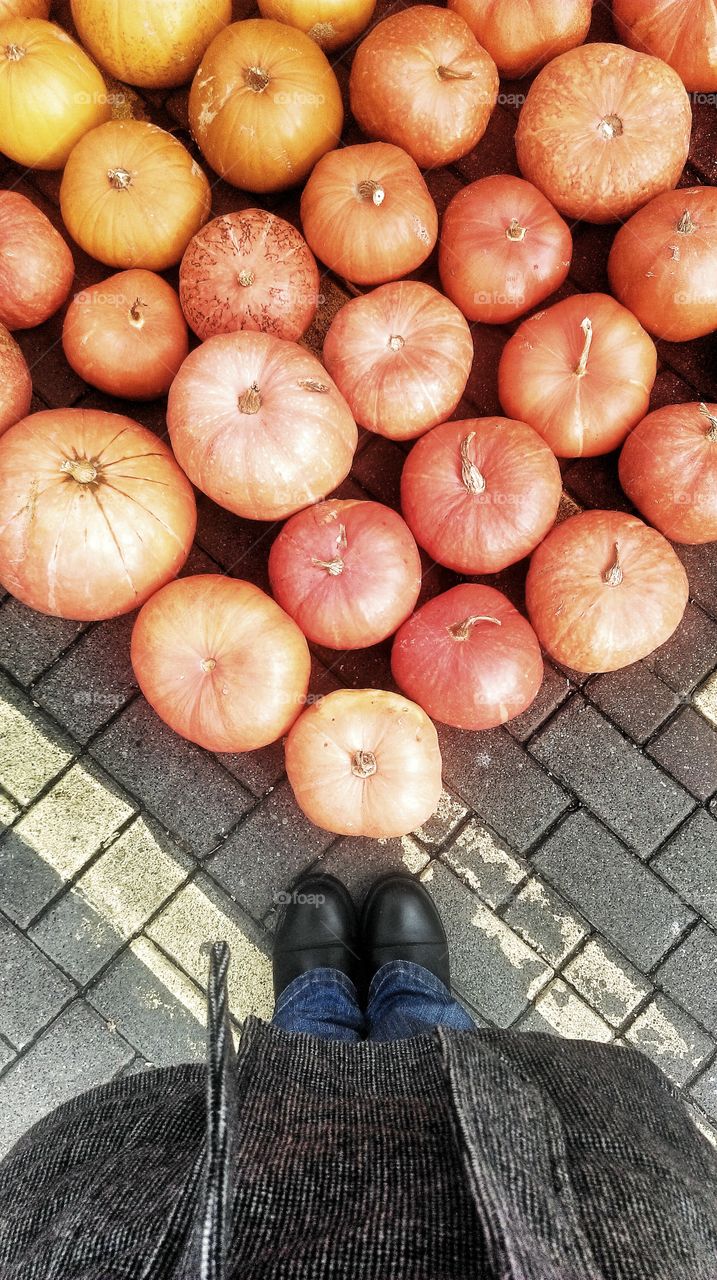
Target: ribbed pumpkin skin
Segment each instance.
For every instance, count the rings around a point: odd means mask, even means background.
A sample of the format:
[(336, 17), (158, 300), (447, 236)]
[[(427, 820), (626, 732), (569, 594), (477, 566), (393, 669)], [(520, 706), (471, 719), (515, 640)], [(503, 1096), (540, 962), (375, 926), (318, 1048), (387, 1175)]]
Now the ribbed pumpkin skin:
[(376, 8), (376, 0), (259, 0), (259, 9), (263, 17), (296, 27), (307, 34), (324, 50), (329, 52), (342, 47), (355, 40), (368, 25)]
[(32, 397), (32, 380), (28, 366), (20, 348), (4, 325), (0, 324), (0, 435), (29, 413)]
[(717, 404), (686, 403), (666, 406), (647, 415), (628, 436), (619, 459), (620, 482), (625, 492), (641, 514), (667, 538), (676, 543), (699, 544), (717, 541)]
[(163, 0), (71, 0), (72, 17), (82, 42), (102, 67), (123, 82), (145, 88), (168, 88), (186, 83), (194, 73), (207, 47), (219, 31), (231, 21), (232, 0), (171, 0), (171, 4)]
[(619, 38), (634, 49), (651, 54), (664, 60), (677, 72), (688, 90), (706, 93), (717, 91), (717, 0), (613, 0), (613, 19)]
[(583, 43), (587, 35), (592, 15), (592, 0), (448, 0), (448, 7), (466, 20), (478, 41), (492, 56), (501, 75), (510, 80), (529, 75), (560, 54)]
[(11, 330), (32, 328), (45, 322), (63, 305), (70, 291), (75, 271), (73, 257), (65, 241), (46, 216), (26, 197), (17, 191), (0, 191), (0, 321)]

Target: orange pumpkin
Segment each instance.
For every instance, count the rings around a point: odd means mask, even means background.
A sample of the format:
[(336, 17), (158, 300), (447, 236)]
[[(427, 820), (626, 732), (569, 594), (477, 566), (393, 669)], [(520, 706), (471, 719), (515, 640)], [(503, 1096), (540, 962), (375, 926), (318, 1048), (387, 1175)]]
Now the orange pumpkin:
[(331, 51), (349, 44), (368, 26), (376, 6), (376, 0), (257, 0), (262, 17), (275, 20), (298, 28), (307, 34), (324, 50)]
[(47, 19), (50, 12), (52, 0), (0, 0), (0, 21), (13, 17)]
[(325, 55), (309, 36), (290, 26), (263, 19), (250, 19), (229, 25), (212, 41), (198, 69), (190, 91), (189, 112), (192, 132), (211, 167), (230, 183), (253, 192), (272, 192), (302, 182), (318, 159), (338, 143), (343, 123), (343, 107), (338, 83)]
[(664, 60), (677, 72), (688, 90), (709, 93), (717, 91), (717, 3), (713, 0), (613, 0), (613, 19), (619, 38), (634, 49), (651, 54)]
[(60, 192), (61, 211), (67, 229), (79, 245), (96, 260), (120, 268), (140, 267), (160, 272), (179, 261), (193, 235), (204, 225), (210, 215), (211, 193), (206, 176), (179, 140), (151, 123), (127, 120), (110, 122), (86, 135), (72, 152), (65, 169)]
[(563, 53), (540, 72), (530, 89), (518, 121), (515, 146), (521, 172), (566, 216), (603, 224), (627, 217), (654, 196), (677, 185), (688, 153), (692, 118), (689, 98), (677, 73), (661, 61), (614, 44), (594, 43)]
[(0, 435), (29, 413), (32, 396), (32, 381), (29, 369), (22, 352), (6, 327), (0, 323)]
[(512, 79), (529, 75), (560, 54), (582, 43), (587, 36), (592, 14), (592, 0), (509, 0), (448, 0), (448, 7), (465, 19), (477, 39), (493, 58), (501, 75)]
[(700, 544), (717, 541), (717, 405), (702, 403), (667, 405), (647, 415), (628, 436), (620, 456), (619, 475), (623, 489), (640, 513), (667, 538), (677, 543)]
[(121, 81), (146, 88), (165, 88), (185, 84), (194, 73), (206, 48), (217, 33), (232, 20), (232, 0), (171, 0), (171, 4), (164, 0), (71, 0), (72, 17), (80, 39), (100, 65)]

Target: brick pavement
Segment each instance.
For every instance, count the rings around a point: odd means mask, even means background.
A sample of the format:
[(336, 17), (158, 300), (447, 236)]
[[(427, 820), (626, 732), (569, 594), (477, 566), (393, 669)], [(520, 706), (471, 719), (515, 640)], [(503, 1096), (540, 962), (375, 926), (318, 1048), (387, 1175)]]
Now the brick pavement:
[[(717, 1122), (717, 550), (710, 546), (678, 549), (691, 579), (691, 603), (680, 631), (651, 658), (622, 672), (589, 678), (547, 664), (544, 685), (534, 706), (506, 728), (477, 735), (442, 728), (445, 790), (438, 813), (414, 835), (384, 842), (336, 838), (312, 828), (298, 812), (284, 777), (280, 745), (246, 756), (212, 756), (170, 734), (139, 696), (127, 656), (132, 617), (90, 626), (41, 617), (6, 596), (0, 600), (0, 1100), (2, 1151), (37, 1117), (76, 1092), (120, 1073), (201, 1057), (206, 941), (225, 936), (234, 950), (231, 993), (233, 1017), (270, 1013), (269, 947), (277, 894), (306, 866), (327, 867), (359, 894), (374, 875), (398, 865), (423, 879), (444, 913), (451, 943), (456, 989), (481, 1024), (637, 1045), (667, 1072), (706, 1131)], [(130, 414), (163, 435), (164, 404), (130, 405), (105, 399), (83, 385), (63, 361), (59, 319), (18, 337), (33, 368), (37, 407), (96, 404)], [(187, 571), (228, 571), (266, 586), (266, 553), (274, 530), (236, 519), (200, 496), (197, 544)], [(427, 178), (440, 210), (465, 181), (498, 171), (516, 171), (512, 138), (522, 85), (505, 85), (486, 136), (471, 156)], [(717, 397), (715, 342), (709, 339), (683, 346), (659, 345), (660, 367), (652, 404)], [(343, 683), (391, 687), (387, 645), (355, 655), (315, 651), (312, 689), (319, 693)], [(364, 434), (347, 491), (396, 504), (403, 449)], [(566, 464), (563, 514), (589, 506), (627, 505), (617, 486), (615, 457)], [(459, 416), (499, 412), (494, 369), (508, 332), (474, 325), (476, 358)], [(563, 293), (606, 288), (605, 264), (612, 228), (576, 226), (574, 266)], [(715, 108), (698, 105), (686, 184), (717, 181)], [(186, 92), (127, 97), (134, 109), (186, 137)], [(0, 157), (0, 181), (23, 190), (57, 222), (58, 174), (20, 175)], [(316, 347), (347, 291), (346, 282), (324, 277), (322, 310), (306, 339)], [(521, 605), (525, 570), (521, 564), (490, 580)], [(214, 213), (251, 204), (252, 199), (215, 183)], [(108, 274), (76, 250), (77, 288)], [(455, 581), (445, 570), (425, 564), (425, 596)], [(592, 37), (612, 38), (606, 8), (597, 4)], [(296, 222), (296, 196), (266, 202)], [(435, 282), (434, 263), (420, 274)], [(349, 119), (345, 138), (359, 138)], [(336, 68), (345, 88), (346, 61)]]

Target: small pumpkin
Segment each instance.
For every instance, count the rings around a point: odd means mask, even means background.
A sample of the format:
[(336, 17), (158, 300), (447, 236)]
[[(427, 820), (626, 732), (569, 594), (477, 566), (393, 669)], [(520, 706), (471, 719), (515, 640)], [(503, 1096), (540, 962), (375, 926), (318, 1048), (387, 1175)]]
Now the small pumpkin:
[(63, 305), (70, 291), (74, 275), (74, 261), (66, 242), (42, 211), (20, 192), (0, 190), (0, 322), (12, 330), (32, 328), (45, 322)]
[(676, 543), (699, 544), (717, 541), (717, 404), (688, 403), (665, 406), (647, 415), (628, 436), (620, 456), (619, 474), (622, 487), (639, 512), (667, 538)]
[(688, 90), (713, 94), (717, 88), (717, 5), (714, 0), (613, 0), (613, 19), (619, 38), (632, 48), (661, 58), (677, 72)]
[(32, 397), (32, 381), (29, 369), (21, 350), (6, 327), (0, 323), (0, 435), (29, 413)]
[(146, 88), (168, 88), (186, 83), (195, 71), (205, 50), (217, 33), (232, 20), (232, 0), (172, 0), (169, 4), (164, 0), (71, 0), (72, 17), (80, 39), (100, 65), (122, 82)]
[(375, 11), (376, 0), (259, 0), (259, 9), (262, 16), (301, 29), (325, 51), (332, 51), (350, 44), (368, 25)]
[(521, 0), (520, 5), (514, 0), (448, 0), (448, 7), (465, 19), (477, 39), (492, 56), (501, 75), (509, 79), (517, 79), (535, 72), (558, 55), (581, 44), (587, 36), (592, 16), (592, 0)]

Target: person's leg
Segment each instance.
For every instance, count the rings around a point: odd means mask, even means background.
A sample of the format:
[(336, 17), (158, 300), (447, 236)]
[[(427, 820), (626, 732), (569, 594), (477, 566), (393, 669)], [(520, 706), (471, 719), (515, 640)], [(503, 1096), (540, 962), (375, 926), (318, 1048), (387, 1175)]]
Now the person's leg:
[(410, 876), (397, 873), (383, 878), (375, 884), (367, 896), (361, 917), (361, 943), (367, 975), (371, 979), (366, 1012), (367, 1036), (374, 1040), (400, 1039), (427, 1032), (439, 1026), (462, 1030), (476, 1029), (468, 1014), (452, 995), (447, 940), (440, 916), (428, 891)]
[(286, 1031), (310, 1033), (325, 1038), (352, 1042), (361, 1039), (364, 1025), (356, 988), (360, 970), (358, 939), (358, 922), (353, 902), (345, 887), (332, 876), (310, 874), (297, 882), (292, 891), (282, 895), (283, 907), (274, 935), (273, 960), (275, 1007), (272, 1023)]

